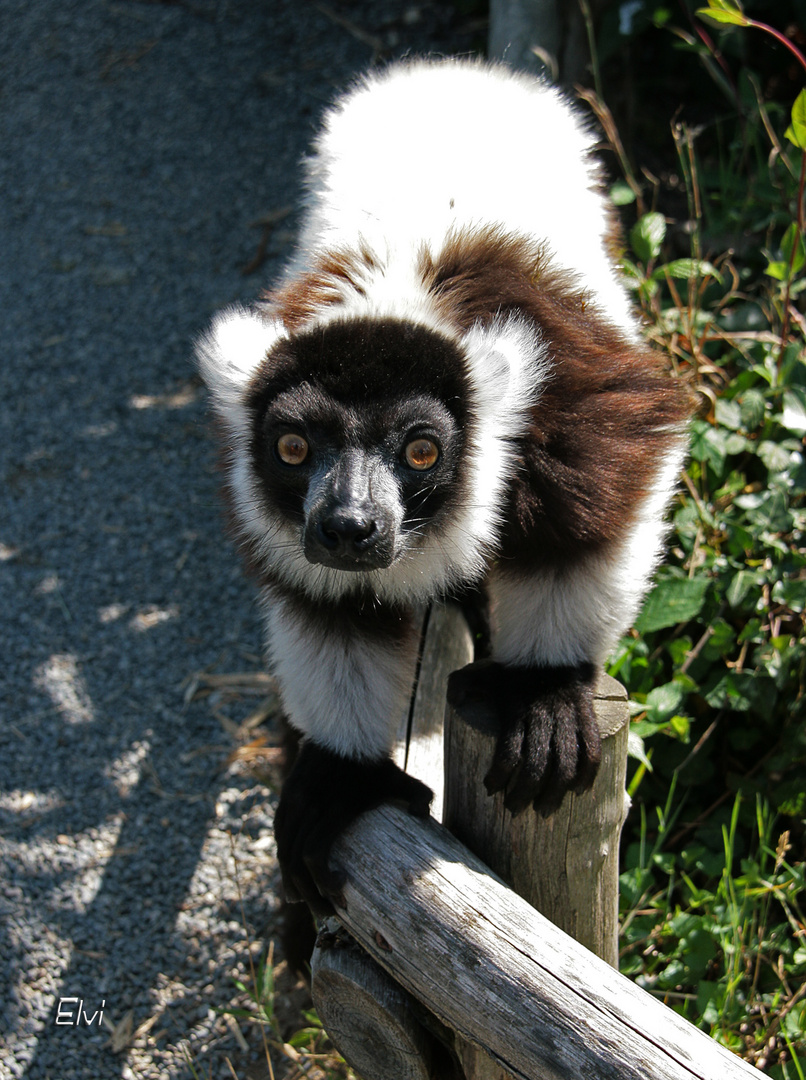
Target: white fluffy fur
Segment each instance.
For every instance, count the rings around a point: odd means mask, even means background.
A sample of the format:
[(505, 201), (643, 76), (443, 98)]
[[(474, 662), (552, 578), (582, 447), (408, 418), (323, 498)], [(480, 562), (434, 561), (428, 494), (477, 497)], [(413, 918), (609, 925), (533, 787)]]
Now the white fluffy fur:
[(298, 729), (332, 751), (356, 757), (377, 758), (387, 753), (407, 712), (417, 659), (417, 638), (413, 635), (407, 643), (394, 645), (368, 639), (337, 635), (324, 635), (319, 628), (305, 624), (297, 611), (288, 608), (287, 601), (266, 589), (264, 601), (266, 637), (273, 670), (280, 686), (284, 708)]
[(368, 303), (393, 315), (401, 302), (412, 304), (411, 280), (423, 245), (436, 255), (450, 233), (481, 226), (499, 224), (504, 231), (530, 237), (546, 245), (554, 264), (573, 272), (611, 319), (632, 335), (636, 324), (607, 252), (608, 213), (603, 199), (595, 190), (601, 182), (594, 156), (595, 136), (555, 88), (509, 70), (472, 61), (413, 61), (368, 75), (327, 114), (307, 169), (308, 206), (290, 275), (307, 268), (315, 255), (333, 247), (354, 247), (359, 239), (382, 261), (388, 281), (375, 281)]
[[(466, 355), (475, 421), (464, 469), (470, 477), (470, 493), (441, 539), (417, 546), (386, 570), (348, 574), (306, 562), (299, 531), (266, 507), (246, 452), (249, 426), (243, 399), (253, 375), (287, 331), (265, 306), (257, 312), (235, 307), (219, 316), (199, 346), (200, 365), (230, 441), (229, 480), (242, 537), (259, 561), (281, 581), (324, 601), (369, 587), (379, 600), (414, 603), (482, 572), (495, 545), (506, 488), (515, 466), (511, 444), (525, 429), (529, 409), (551, 369), (546, 347), (519, 318), (498, 319), (461, 337), (447, 325), (420, 280), (423, 254), (437, 258), (448, 237), (491, 225), (541, 244), (553, 267), (568, 270), (600, 310), (633, 339), (637, 326), (606, 249), (609, 220), (593, 156), (594, 136), (556, 90), (504, 69), (467, 61), (417, 62), (369, 75), (328, 112), (307, 167), (307, 203), (297, 250), (287, 269), (286, 280), (316, 269), (317, 259), (331, 250), (370, 251), (373, 259), (357, 265), (360, 289), (336, 278), (339, 302), (322, 305), (301, 330), (356, 316), (403, 317), (447, 336)], [(525, 578), (494, 571), (491, 578), (495, 657), (510, 664), (601, 662), (636, 614), (658, 555), (663, 512), (680, 465), (679, 454), (668, 461), (640, 512), (639, 523), (617, 548), (565, 573)], [(394, 646), (338, 635), (330, 641), (268, 586), (264, 590), (267, 640), (287, 711), (297, 727), (331, 749), (363, 757), (385, 754), (406, 705), (416, 660), (416, 643)]]
[(358, 315), (404, 317), (447, 336), (465, 351), (473, 387), (473, 409), (478, 421), (466, 463), (472, 491), (440, 545), (417, 548), (387, 571), (348, 575), (322, 567), (312, 573), (293, 529), (261, 503), (257, 482), (241, 452), (247, 427), (242, 401), (250, 379), (285, 330), (268, 316), (236, 307), (219, 316), (199, 348), (200, 362), (217, 410), (233, 440), (229, 480), (242, 535), (260, 561), (288, 582), (318, 598), (334, 598), (368, 585), (381, 598), (399, 601), (424, 598), (480, 573), (497, 536), (502, 498), (513, 467), (510, 442), (523, 432), (529, 407), (550, 366), (545, 347), (515, 318), (457, 338), (424, 289), (419, 273), (424, 250), (436, 257), (447, 239), (465, 229), (491, 225), (532, 238), (552, 254), (552, 265), (572, 271), (609, 317), (634, 334), (634, 323), (604, 246), (608, 223), (604, 201), (594, 190), (598, 182), (592, 135), (556, 89), (509, 71), (472, 61), (414, 61), (366, 77), (327, 113), (307, 168), (308, 201), (296, 254), (287, 270), (287, 278), (314, 268), (317, 257), (333, 249), (370, 250), (376, 263), (361, 267), (360, 291), (345, 285), (340, 302), (323, 306), (303, 329)]
[(664, 512), (675, 489), (684, 457), (683, 445), (664, 462), (653, 487), (640, 509), (636, 524), (625, 536), (620, 546), (603, 554), (589, 557), (583, 565), (526, 577), (500, 570), (492, 572), (489, 581), (494, 658), (507, 665), (573, 665), (587, 660), (601, 666), (638, 613), (661, 554)]

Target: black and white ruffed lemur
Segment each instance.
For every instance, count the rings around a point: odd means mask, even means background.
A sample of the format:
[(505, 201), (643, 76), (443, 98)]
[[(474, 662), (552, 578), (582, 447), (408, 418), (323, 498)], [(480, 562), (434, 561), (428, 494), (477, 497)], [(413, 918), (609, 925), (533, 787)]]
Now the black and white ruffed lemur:
[(276, 838), (287, 895), (317, 905), (338, 892), (344, 877), (327, 863), (334, 837), (358, 814), (386, 800), (402, 801), (414, 813), (426, 815), (431, 792), (392, 764), (389, 747), (409, 699), (419, 648), (414, 606), (482, 581), (489, 597), (492, 657), (454, 674), (448, 692), (455, 702), (487, 700), (501, 727), (486, 783), (489, 792), (504, 790), (510, 810), (556, 808), (566, 791), (587, 789), (596, 774), (601, 745), (591, 703), (595, 674), (639, 609), (662, 545), (663, 517), (684, 457), (687, 398), (644, 344), (614, 262), (614, 226), (586, 123), (557, 90), (530, 77), (477, 61), (404, 62), (365, 77), (327, 112), (307, 165), (307, 197), (297, 250), (279, 286), (251, 308), (233, 307), (217, 316), (197, 350), (222, 434), (226, 490), (238, 541), (259, 582), (268, 654), (289, 720), (304, 738), (276, 815)]

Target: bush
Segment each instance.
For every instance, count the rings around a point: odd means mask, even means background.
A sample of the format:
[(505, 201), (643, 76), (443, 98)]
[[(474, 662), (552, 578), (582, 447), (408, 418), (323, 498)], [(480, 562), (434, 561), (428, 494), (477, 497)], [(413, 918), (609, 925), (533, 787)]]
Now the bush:
[[(620, 150), (625, 179), (613, 188), (617, 202), (635, 207), (624, 264), (657, 342), (698, 399), (688, 468), (672, 518), (668, 557), (632, 634), (622, 642), (610, 669), (628, 688), (633, 710), (630, 792), (636, 804), (625, 832), (622, 886), (624, 971), (775, 1077), (804, 1076), (798, 1057), (806, 1061), (806, 932), (802, 854), (806, 816), (806, 640), (803, 633), (806, 602), (806, 462), (806, 320), (799, 309), (806, 288), (803, 209), (806, 165), (806, 90), (791, 103), (764, 96), (761, 79), (734, 45), (736, 34), (766, 36), (806, 71), (806, 61), (787, 37), (725, 0), (711, 0), (689, 27), (673, 29), (663, 8), (645, 2), (643, 27), (662, 22), (685, 52), (700, 59), (732, 103), (732, 113), (693, 127), (677, 120), (672, 130), (680, 189), (647, 175), (640, 183)], [(611, 136), (615, 127), (600, 100), (595, 103)], [(685, 210), (675, 217), (663, 203)]]

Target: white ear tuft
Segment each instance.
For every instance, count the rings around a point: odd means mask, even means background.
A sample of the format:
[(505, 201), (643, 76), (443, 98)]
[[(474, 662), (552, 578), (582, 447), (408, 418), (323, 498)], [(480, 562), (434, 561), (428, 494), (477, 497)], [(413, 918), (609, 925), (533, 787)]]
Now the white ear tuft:
[(464, 337), (462, 342), (470, 367), (470, 376), (475, 392), (477, 407), (483, 421), (496, 418), (502, 426), (501, 434), (506, 437), (508, 427), (520, 427), (529, 408), (534, 404), (549, 373), (548, 347), (540, 338), (539, 333), (529, 322), (517, 316), (498, 318), (487, 326), (477, 324)]
[(275, 344), (285, 333), (282, 323), (277, 320), (267, 320), (256, 313), (239, 306), (233, 306), (215, 316), (209, 331), (199, 339), (195, 348), (200, 371), (212, 394), (217, 407), (225, 411), (239, 401), (241, 393)]

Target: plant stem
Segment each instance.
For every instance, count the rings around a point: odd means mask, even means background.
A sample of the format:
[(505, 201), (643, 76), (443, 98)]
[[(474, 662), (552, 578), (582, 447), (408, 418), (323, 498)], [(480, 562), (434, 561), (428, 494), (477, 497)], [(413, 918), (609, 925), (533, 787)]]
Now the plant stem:
[(762, 22), (751, 19), (747, 19), (747, 25), (761, 30), (770, 34), (790, 51), (806, 72), (806, 58), (794, 44), (782, 33), (771, 26)]
[[(784, 296), (784, 306), (781, 329), (780, 347), (777, 364), (780, 369), (782, 363), (784, 352), (789, 334), (790, 318), (790, 301), (794, 262), (798, 248), (797, 243), (793, 243), (789, 263)], [(801, 153), (801, 165), (797, 201), (796, 219), (799, 237), (804, 236), (804, 188), (806, 184), (806, 150)]]

